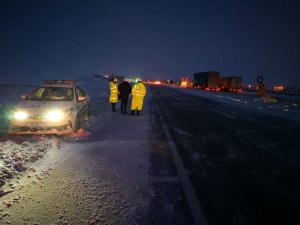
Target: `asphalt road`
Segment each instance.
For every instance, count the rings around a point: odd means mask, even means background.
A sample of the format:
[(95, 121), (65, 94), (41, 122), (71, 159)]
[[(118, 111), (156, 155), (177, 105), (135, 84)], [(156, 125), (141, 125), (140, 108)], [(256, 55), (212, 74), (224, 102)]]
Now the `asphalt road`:
[(162, 115), (187, 170), (206, 217), (210, 225), (285, 225), (300, 224), (300, 156), (299, 152), (300, 140), (300, 123), (286, 120), (233, 107), (216, 101), (179, 92), (173, 89), (160, 86), (152, 86), (152, 99), (153, 117)]

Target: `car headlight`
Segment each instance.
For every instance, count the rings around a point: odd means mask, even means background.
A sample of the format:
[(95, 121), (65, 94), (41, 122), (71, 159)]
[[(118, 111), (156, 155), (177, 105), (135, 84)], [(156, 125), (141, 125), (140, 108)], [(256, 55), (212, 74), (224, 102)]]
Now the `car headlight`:
[(13, 118), (14, 118), (18, 120), (24, 120), (28, 118), (28, 114), (26, 112), (22, 111), (16, 111), (15, 113), (14, 111)]
[(46, 115), (46, 119), (47, 119), (54, 122), (61, 120), (64, 116), (64, 113), (62, 111), (58, 110), (51, 110), (53, 111), (49, 111)]

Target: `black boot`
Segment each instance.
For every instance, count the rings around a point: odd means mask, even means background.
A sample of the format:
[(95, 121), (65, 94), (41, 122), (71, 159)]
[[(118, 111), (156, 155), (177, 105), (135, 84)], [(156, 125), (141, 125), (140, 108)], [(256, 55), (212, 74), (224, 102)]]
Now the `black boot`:
[(141, 115), (140, 114), (140, 110), (137, 110), (137, 116)]
[(116, 108), (115, 110), (116, 103), (112, 103), (112, 112), (117, 112)]
[(123, 107), (124, 109), (123, 101), (121, 99), (121, 103), (120, 110), (123, 115), (124, 112)]
[(131, 113), (131, 115), (134, 115), (135, 114), (135, 110), (132, 110)]

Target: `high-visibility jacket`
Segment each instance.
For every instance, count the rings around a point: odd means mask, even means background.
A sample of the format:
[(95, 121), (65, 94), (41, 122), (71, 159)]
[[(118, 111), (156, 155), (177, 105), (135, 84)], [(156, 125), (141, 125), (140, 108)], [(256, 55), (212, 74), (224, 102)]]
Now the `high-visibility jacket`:
[(118, 85), (115, 83), (111, 81), (109, 84), (110, 88), (110, 95), (109, 102), (112, 103), (117, 103), (118, 101)]
[(143, 105), (143, 101), (144, 97), (146, 94), (146, 89), (144, 84), (142, 83), (136, 83), (132, 88), (132, 97), (133, 95), (132, 101), (131, 110), (142, 110)]

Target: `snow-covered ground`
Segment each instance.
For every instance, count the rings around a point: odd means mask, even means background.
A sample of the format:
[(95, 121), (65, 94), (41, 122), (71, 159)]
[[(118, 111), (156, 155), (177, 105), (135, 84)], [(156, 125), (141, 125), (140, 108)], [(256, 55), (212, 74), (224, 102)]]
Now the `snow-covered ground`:
[(252, 112), (262, 113), (287, 119), (291, 120), (300, 121), (300, 96), (283, 95), (273, 94), (266, 94), (271, 97), (267, 99), (260, 98), (257, 93), (253, 92), (234, 93), (220, 92), (210, 92), (197, 89), (183, 88), (173, 87), (177, 89), (176, 90), (203, 97), (212, 99), (221, 102), (228, 104), (231, 107), (239, 107)]
[[(155, 196), (149, 184), (149, 107), (146, 103), (140, 117), (111, 112), (111, 107), (108, 102), (109, 90), (107, 81), (93, 77), (78, 81), (89, 93), (93, 107), (93, 118), (75, 135), (61, 138), (53, 136), (8, 136), (2, 131), (0, 143), (0, 177), (1, 181), (0, 202), (0, 224), (140, 224), (149, 212), (150, 199)], [(6, 120), (6, 111), (18, 100), (18, 96), (28, 92), (32, 87), (1, 86), (0, 90), (1, 94), (0, 105), (1, 115), (4, 121)], [(8, 124), (3, 121), (0, 125), (4, 132)]]

